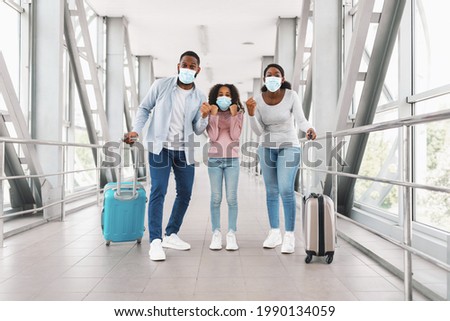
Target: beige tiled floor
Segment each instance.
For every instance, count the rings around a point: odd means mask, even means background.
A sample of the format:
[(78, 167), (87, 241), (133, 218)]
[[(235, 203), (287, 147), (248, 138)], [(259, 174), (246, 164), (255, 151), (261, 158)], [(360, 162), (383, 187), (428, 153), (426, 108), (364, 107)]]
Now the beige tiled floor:
[[(92, 207), (67, 216), (65, 222), (52, 222), (6, 239), (4, 248), (0, 249), (0, 300), (128, 300), (132, 301), (149, 300), (334, 300), (403, 300), (403, 284), (399, 279), (340, 238), (333, 263), (329, 265), (321, 259), (314, 259), (311, 264), (305, 264), (299, 214), (296, 233), (297, 245), (295, 254), (287, 255), (280, 253), (280, 249), (266, 250), (261, 247), (268, 230), (268, 221), (265, 206), (264, 186), (259, 179), (249, 175), (243, 170), (240, 177), (239, 196), (238, 242), (241, 248), (234, 252), (209, 250), (210, 235), (209, 204), (209, 182), (205, 168), (198, 168), (192, 201), (179, 236), (192, 244), (192, 250), (183, 252), (166, 250), (167, 260), (163, 262), (151, 262), (148, 256), (148, 234), (140, 245), (133, 243), (112, 243), (110, 247), (105, 246), (100, 227), (100, 207)], [(174, 196), (174, 188), (172, 180), (166, 201), (165, 216), (170, 212)], [(227, 215), (222, 215), (222, 227), (226, 230)], [(423, 296), (415, 293), (414, 300), (426, 300)], [(223, 202), (223, 213), (227, 212)]]

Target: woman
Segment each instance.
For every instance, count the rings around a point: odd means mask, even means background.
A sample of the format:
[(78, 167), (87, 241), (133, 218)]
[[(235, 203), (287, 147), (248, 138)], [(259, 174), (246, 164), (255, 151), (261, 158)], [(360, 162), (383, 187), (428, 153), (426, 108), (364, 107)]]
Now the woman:
[(228, 232), (226, 236), (226, 250), (236, 250), (239, 248), (235, 237), (238, 210), (237, 207), (237, 193), (239, 174), (239, 139), (241, 132), (243, 120), (243, 110), (238, 91), (234, 85), (228, 84), (217, 84), (209, 91), (210, 116), (207, 130), (210, 140), (210, 145), (208, 155), (208, 170), (211, 188), (211, 198), (210, 203), (212, 230), (213, 232), (210, 248), (212, 250), (218, 250), (222, 249), (222, 235), (220, 229), (220, 206), (222, 199), (222, 191), (223, 181), (225, 181), (226, 198), (228, 205)]
[[(296, 210), (296, 201), (294, 189), (295, 177), (300, 164), (301, 152), (297, 132), (293, 120), (295, 120), (297, 128), (307, 133), (308, 139), (316, 139), (316, 133), (312, 126), (305, 118), (297, 92), (291, 91), (291, 85), (285, 80), (283, 68), (277, 64), (269, 64), (264, 71), (264, 85), (261, 90), (262, 93), (254, 98), (250, 97), (246, 102), (252, 130), (259, 136), (264, 135), (258, 151), (261, 167), (266, 189), (266, 199), (271, 230), (263, 244), (263, 248), (274, 248), (282, 243), (281, 253), (293, 253), (295, 249), (295, 238), (294, 234)], [(280, 195), (282, 200), (284, 212), (285, 230), (284, 238), (282, 238), (279, 223), (279, 199)]]

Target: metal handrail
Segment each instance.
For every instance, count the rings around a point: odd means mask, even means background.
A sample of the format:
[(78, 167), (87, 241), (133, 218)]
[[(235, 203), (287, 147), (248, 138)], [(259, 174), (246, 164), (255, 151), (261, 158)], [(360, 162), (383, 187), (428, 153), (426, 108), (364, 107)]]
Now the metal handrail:
[[(387, 130), (389, 129), (400, 128), (404, 126), (411, 126), (441, 120), (450, 119), (450, 110), (443, 110), (445, 111), (440, 111), (426, 114), (411, 116), (389, 121), (382, 122), (374, 124), (366, 125), (338, 131), (331, 133), (331, 137), (340, 137), (353, 135), (360, 134), (365, 134), (377, 131)], [(328, 136), (318, 136), (315, 140), (321, 140), (329, 138)], [(300, 141), (303, 142), (309, 141), (305, 138), (301, 138)]]
[(78, 173), (92, 171), (96, 171), (104, 169), (110, 169), (114, 167), (105, 167), (99, 166), (101, 167), (90, 168), (78, 170), (65, 171), (61, 172), (57, 172), (45, 174), (37, 174), (33, 175), (33, 174), (28, 175), (10, 176), (0, 176), (0, 181), (7, 180), (21, 179), (34, 178), (39, 178), (53, 176), (58, 176), (62, 175)]
[(350, 222), (384, 239), (395, 245), (416, 255), (426, 260), (447, 271), (450, 272), (450, 265), (443, 262), (429, 255), (410, 246), (408, 246), (398, 241), (393, 238), (383, 234), (374, 229), (368, 227), (343, 215), (338, 213), (338, 217), (345, 220)]
[[(66, 153), (66, 147), (77, 147), (93, 149), (94, 148), (98, 150), (97, 155), (97, 166), (94, 168), (90, 168), (79, 170), (62, 171), (58, 172), (43, 174), (37, 174), (10, 176), (4, 175), (4, 158), (0, 159), (0, 249), (3, 245), (4, 235), (3, 227), (4, 219), (15, 216), (31, 213), (35, 213), (51, 207), (57, 205), (61, 204), (61, 212), (60, 219), (63, 221), (65, 217), (65, 203), (81, 196), (91, 194), (97, 194), (97, 203), (100, 203), (100, 195), (103, 190), (100, 186), (100, 178), (99, 174), (102, 169), (110, 169), (113, 167), (107, 167), (101, 166), (100, 157), (100, 150), (104, 148), (104, 145), (92, 144), (87, 144), (67, 142), (62, 142), (42, 140), (32, 139), (22, 139), (6, 137), (0, 137), (0, 152), (4, 157), (5, 145), (8, 143), (30, 145), (46, 145), (62, 147), (60, 156), (63, 164), (65, 163)], [(65, 188), (61, 188), (61, 199), (38, 207), (27, 210), (4, 214), (3, 203), (3, 181), (8, 180), (37, 178), (55, 176), (62, 176), (61, 186), (65, 186), (65, 176), (69, 174), (84, 172), (88, 172), (89, 171), (96, 171), (97, 175), (97, 182), (95, 188), (84, 189), (82, 192), (72, 194), (66, 197), (65, 192)], [(129, 149), (127, 146), (125, 149)]]
[[(450, 265), (446, 264), (439, 260), (434, 258), (429, 255), (410, 246), (408, 246), (396, 240), (360, 223), (349, 218), (341, 214), (337, 213), (339, 217), (351, 222), (368, 231), (375, 234), (392, 243), (412, 253), (417, 255), (430, 262), (450, 272)], [(308, 170), (327, 173), (333, 175), (346, 176), (363, 179), (368, 179), (372, 181), (387, 183), (394, 185), (404, 186), (408, 187), (412, 187), (411, 184), (402, 183), (398, 181), (372, 178), (365, 176), (345, 173), (334, 171), (324, 170), (313, 168), (301, 167), (302, 170)], [(450, 189), (448, 188), (442, 191), (450, 193)], [(423, 186), (423, 188), (427, 187), (432, 191), (431, 186)]]
[(356, 174), (328, 170), (316, 168), (311, 168), (302, 166), (301, 168), (304, 170), (310, 170), (329, 174), (360, 179), (383, 183), (400, 186), (405, 187), (424, 189), (432, 191), (439, 192), (450, 193), (450, 188), (446, 187), (439, 187), (430, 185), (414, 183), (410, 183), (402, 181), (382, 178), (377, 178)]
[(70, 201), (78, 198), (85, 195), (91, 195), (95, 192), (96, 193), (98, 193), (98, 188), (94, 189), (94, 188), (89, 189), (91, 190), (80, 192), (74, 193), (68, 196), (63, 200), (53, 202), (43, 206), (34, 208), (27, 210), (19, 211), (0, 216), (0, 220), (2, 218), (8, 218), (22, 215), (32, 213), (36, 213), (50, 207)]
[(0, 142), (10, 143), (29, 144), (45, 145), (64, 146), (76, 147), (95, 148), (103, 148), (103, 145), (95, 144), (74, 143), (72, 142), (62, 142), (45, 140), (31, 139), (23, 139), (7, 137), (0, 137)]
[[(333, 194), (335, 201), (335, 211), (336, 215), (340, 215), (337, 211), (337, 176), (343, 176), (368, 180), (400, 186), (403, 188), (403, 243), (397, 241), (381, 233), (375, 231), (353, 220), (346, 218), (350, 221), (365, 229), (378, 235), (390, 242), (401, 247), (404, 251), (404, 279), (405, 299), (412, 300), (412, 258), (411, 254), (415, 254), (429, 262), (450, 272), (450, 265), (442, 262), (412, 247), (412, 210), (411, 206), (412, 192), (412, 188), (417, 188), (440, 192), (450, 193), (450, 188), (433, 186), (424, 184), (419, 184), (411, 182), (411, 145), (412, 139), (411, 130), (411, 126), (442, 120), (450, 119), (450, 109), (426, 114), (405, 117), (400, 119), (373, 124), (342, 130), (316, 138), (320, 140), (332, 138), (335, 146), (339, 137), (363, 134), (367, 134), (378, 131), (403, 128), (402, 151), (403, 149), (403, 163), (405, 167), (403, 170), (403, 180), (396, 180), (380, 178), (376, 178), (349, 173), (337, 172), (337, 162), (336, 157), (332, 159), (332, 171), (313, 168), (301, 167), (301, 170), (309, 170), (323, 172), (330, 174), (333, 176), (332, 185), (334, 188)], [(303, 145), (307, 142), (306, 137), (299, 140)], [(447, 247), (450, 247), (450, 242), (447, 240)]]
[(53, 176), (58, 176), (68, 174), (80, 173), (81, 172), (95, 171), (103, 168), (87, 168), (89, 169), (79, 170), (65, 171), (61, 172), (57, 172), (45, 174), (33, 174), (27, 175), (7, 176), (0, 176), (0, 181), (7, 180), (23, 179), (32, 178), (39, 178)]

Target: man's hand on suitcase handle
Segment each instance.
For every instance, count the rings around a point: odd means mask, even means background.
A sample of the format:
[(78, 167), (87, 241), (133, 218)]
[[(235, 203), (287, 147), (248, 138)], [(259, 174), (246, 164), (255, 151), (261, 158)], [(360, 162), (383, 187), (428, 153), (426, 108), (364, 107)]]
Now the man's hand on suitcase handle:
[(315, 130), (313, 128), (309, 128), (306, 133), (307, 139), (310, 140), (315, 140), (317, 136)]
[(123, 141), (131, 146), (138, 140), (138, 133), (134, 132), (128, 132), (130, 133), (125, 133), (124, 136)]

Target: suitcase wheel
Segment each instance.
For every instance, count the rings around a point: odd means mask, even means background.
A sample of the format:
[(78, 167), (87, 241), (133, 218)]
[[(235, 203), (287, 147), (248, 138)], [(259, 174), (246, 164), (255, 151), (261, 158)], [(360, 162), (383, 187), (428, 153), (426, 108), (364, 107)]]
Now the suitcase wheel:
[(141, 244), (142, 240), (140, 237), (138, 240), (137, 238), (137, 244)]
[(109, 246), (110, 245), (110, 241), (108, 239), (106, 242), (106, 246)]
[(329, 264), (331, 264), (333, 260), (333, 254), (329, 254), (326, 259), (326, 263)]
[(307, 254), (306, 258), (305, 259), (305, 263), (307, 263), (307, 264), (311, 262), (312, 258), (312, 255), (311, 254)]

